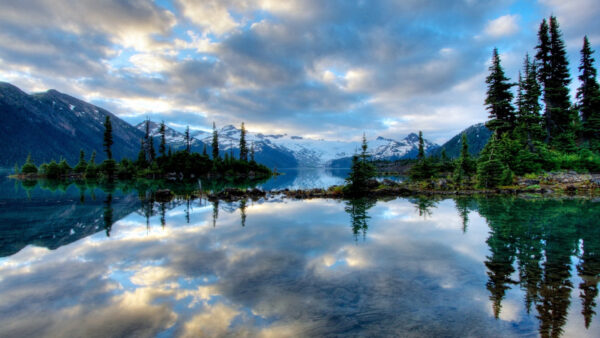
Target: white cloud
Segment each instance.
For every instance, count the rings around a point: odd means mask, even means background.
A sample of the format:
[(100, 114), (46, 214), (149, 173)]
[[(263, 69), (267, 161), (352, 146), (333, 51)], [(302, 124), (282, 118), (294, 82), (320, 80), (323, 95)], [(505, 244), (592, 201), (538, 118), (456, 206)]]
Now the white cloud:
[(517, 15), (505, 15), (490, 21), (487, 25), (485, 29), (485, 33), (490, 36), (497, 38), (512, 35), (518, 32), (519, 28), (518, 22), (520, 17)]

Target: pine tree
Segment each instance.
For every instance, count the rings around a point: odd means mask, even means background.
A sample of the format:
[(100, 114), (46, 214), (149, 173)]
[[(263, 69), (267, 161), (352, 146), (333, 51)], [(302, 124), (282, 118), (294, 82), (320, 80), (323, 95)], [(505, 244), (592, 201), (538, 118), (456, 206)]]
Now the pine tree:
[(219, 156), (218, 134), (216, 127), (216, 125), (213, 121), (213, 129), (212, 148), (212, 156), (213, 160), (215, 160), (220, 157)]
[(589, 143), (592, 149), (596, 150), (600, 150), (600, 87), (596, 78), (597, 72), (594, 66), (594, 58), (592, 57), (593, 51), (588, 40), (587, 36), (585, 36), (581, 53), (581, 62), (579, 68), (580, 74), (579, 79), (581, 84), (577, 91), (578, 107), (581, 116), (582, 124), (582, 132), (583, 140)]
[(553, 15), (550, 18), (550, 62), (551, 70), (550, 77), (545, 88), (545, 97), (547, 105), (546, 111), (551, 111), (552, 121), (551, 127), (553, 127), (551, 138), (554, 140), (553, 145), (560, 150), (567, 151), (573, 151), (575, 148), (575, 141), (576, 115), (571, 108), (571, 104), (569, 96), (569, 85), (571, 81), (568, 68), (568, 63), (565, 46), (557, 19)]
[(208, 157), (206, 144), (203, 144), (203, 147), (202, 156), (204, 156)]
[(462, 134), (461, 142), (462, 146), (460, 156), (457, 163), (455, 170), (454, 177), (455, 181), (460, 183), (473, 174), (475, 170), (475, 164), (473, 160), (470, 155), (469, 150), (467, 137), (466, 132)]
[(156, 154), (154, 146), (154, 142), (153, 138), (150, 138), (149, 143), (149, 153), (150, 163), (154, 163), (155, 157), (156, 159)]
[(23, 174), (36, 174), (38, 171), (38, 169), (34, 163), (32, 159), (31, 154), (28, 154), (25, 164), (21, 167), (21, 171), (19, 171)]
[(103, 144), (108, 160), (112, 160), (112, 153), (111, 148), (114, 142), (113, 143), (112, 130), (112, 126), (109, 115), (106, 115), (104, 126), (105, 128)]
[(191, 151), (191, 142), (190, 135), (189, 126), (186, 127), (185, 136), (186, 148), (186, 152), (190, 153)]
[(570, 81), (565, 47), (556, 17), (550, 16), (550, 27), (544, 18), (541, 24), (538, 34), (539, 43), (536, 47), (537, 51), (536, 58), (539, 64), (539, 71), (538, 75), (543, 91), (543, 97), (545, 106), (544, 113), (544, 122), (546, 130), (546, 142), (561, 150), (569, 151), (574, 149), (576, 115), (571, 108), (568, 85)]
[(248, 160), (248, 150), (246, 142), (246, 131), (245, 129), (244, 122), (242, 122), (241, 126), (239, 146), (240, 150), (240, 160), (247, 162)]
[(83, 173), (86, 171), (87, 167), (87, 163), (85, 160), (85, 154), (82, 148), (80, 151), (80, 156), (79, 161), (75, 167), (74, 170), (74, 172), (79, 173)]
[(97, 175), (97, 167), (95, 163), (96, 157), (96, 151), (93, 151), (91, 155), (90, 161), (87, 166), (85, 173), (85, 177), (88, 178), (95, 178)]
[(546, 19), (542, 19), (538, 33), (538, 45), (535, 47), (537, 51), (535, 58), (539, 66), (538, 78), (544, 93), (544, 103), (546, 108), (544, 112), (544, 124), (546, 131), (545, 143), (549, 143), (552, 137), (553, 123), (551, 114), (551, 110), (547, 110), (548, 106), (546, 94), (546, 89), (551, 75), (550, 52), (550, 48), (551, 46), (550, 41), (549, 28)]
[(145, 138), (141, 138), (140, 145), (140, 151), (138, 152), (138, 156), (136, 162), (136, 166), (139, 168), (146, 168), (148, 165), (147, 156), (146, 158), (146, 153)]
[(162, 157), (165, 157), (166, 155), (166, 135), (165, 137), (166, 127), (164, 121), (162, 121), (160, 125), (159, 131), (160, 135), (160, 139), (159, 152)]
[(518, 107), (516, 118), (518, 134), (528, 146), (529, 150), (533, 152), (533, 141), (541, 141), (543, 136), (543, 131), (541, 125), (541, 115), (540, 117), (541, 106), (539, 100), (541, 93), (541, 88), (538, 82), (537, 68), (535, 63), (531, 61), (528, 54), (526, 54), (523, 67), (524, 77), (519, 74), (518, 92), (519, 94), (517, 99)]
[(352, 159), (352, 166), (349, 175), (345, 180), (347, 184), (345, 192), (353, 196), (357, 196), (365, 193), (368, 189), (369, 182), (376, 174), (376, 169), (369, 159), (370, 156), (367, 151), (368, 147), (365, 134), (363, 137), (361, 148), (361, 152), (359, 155), (355, 154)]
[(488, 86), (487, 95), (485, 102), (486, 107), (488, 110), (490, 119), (485, 125), (499, 135), (514, 129), (515, 117), (514, 108), (511, 103), (513, 96), (510, 89), (513, 85), (505, 75), (504, 71), (501, 66), (501, 62), (498, 50), (494, 47), (492, 60), (492, 64), (489, 68), (491, 74), (485, 79)]
[(418, 180), (427, 179), (434, 175), (434, 167), (431, 159), (425, 158), (424, 141), (422, 131), (419, 131), (418, 143), (418, 147), (417, 162), (413, 165), (409, 171), (409, 175), (412, 180)]
[(143, 146), (145, 161), (145, 163), (149, 163), (151, 162), (150, 155), (150, 145), (151, 141), (150, 130), (150, 122), (149, 118), (146, 118), (145, 129), (145, 134), (144, 139), (142, 144)]
[(418, 146), (418, 153), (417, 160), (419, 161), (423, 161), (425, 158), (424, 146), (424, 142), (422, 134), (422, 131), (419, 131)]
[(255, 157), (254, 142), (252, 142), (250, 152), (250, 159), (253, 164), (255, 161)]

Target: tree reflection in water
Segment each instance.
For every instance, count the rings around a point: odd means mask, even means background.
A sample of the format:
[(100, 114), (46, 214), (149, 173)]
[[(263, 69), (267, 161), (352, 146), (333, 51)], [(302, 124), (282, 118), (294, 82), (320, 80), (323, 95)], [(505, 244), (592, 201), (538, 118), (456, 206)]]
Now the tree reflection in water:
[[(571, 260), (572, 256), (578, 256), (577, 272), (583, 281), (579, 286), (586, 329), (590, 324), (594, 313), (595, 300), (600, 272), (600, 232), (597, 221), (600, 217), (600, 209), (594, 202), (587, 200), (555, 200), (551, 199), (529, 200), (514, 198), (478, 198), (477, 203), (479, 213), (486, 219), (490, 229), (490, 235), (487, 241), (491, 253), (485, 262), (489, 278), (487, 285), (494, 305), (494, 314), (498, 318), (502, 307), (501, 303), (506, 291), (513, 285), (518, 285), (525, 293), (525, 305), (528, 312), (534, 304), (538, 314), (540, 335), (544, 337), (556, 337), (562, 335), (567, 319), (572, 289)], [(517, 263), (519, 280), (512, 280), (515, 259)]]
[[(524, 293), (523, 303), (527, 313), (536, 312), (535, 316), (539, 321), (539, 335), (546, 337), (555, 337), (563, 334), (572, 302), (581, 302), (581, 313), (585, 327), (589, 328), (596, 314), (598, 283), (600, 279), (600, 209), (597, 202), (589, 200), (530, 199), (498, 197), (490, 198), (481, 197), (473, 198), (461, 197), (454, 199), (454, 206), (462, 224), (461, 231), (467, 233), (470, 220), (477, 213), (486, 220), (489, 232), (486, 242), (489, 252), (484, 261), (487, 277), (486, 287), (492, 307), (494, 317), (501, 318), (503, 304), (510, 290), (518, 286)], [(112, 185), (77, 182), (72, 190), (74, 200), (80, 210), (87, 213), (72, 218), (73, 222), (87, 222), (95, 225), (78, 236), (102, 230), (102, 220), (106, 234), (110, 236), (113, 223), (134, 211), (144, 216), (148, 228), (153, 216), (159, 215), (161, 225), (165, 227), (167, 211), (178, 206), (184, 208), (186, 221), (190, 223), (190, 210), (194, 202), (190, 199), (161, 202), (157, 206), (152, 187), (137, 183), (131, 187), (116, 183)], [(371, 221), (368, 211), (376, 204), (375, 200), (364, 198), (345, 201), (344, 211), (350, 216), (351, 231), (356, 242), (361, 233), (364, 241)], [(419, 216), (433, 218), (438, 201), (427, 197), (409, 198)], [(38, 186), (44, 189), (61, 192), (69, 189), (64, 183), (47, 181), (22, 181), (22, 186), (27, 193)], [(70, 243), (80, 237), (70, 235), (68, 231), (73, 226), (67, 223), (60, 231), (54, 230), (57, 236), (44, 236), (59, 244)], [(238, 205), (242, 226), (246, 225), (248, 200), (241, 200)], [(137, 191), (139, 200), (132, 196), (134, 201), (123, 201), (123, 195), (115, 189), (123, 191), (130, 189)], [(219, 213), (219, 201), (212, 201), (212, 223), (215, 228)], [(22, 241), (26, 244), (40, 238), (44, 231), (48, 232), (50, 227), (43, 228), (42, 224), (38, 233)], [(570, 299), (575, 287), (579, 289), (578, 298)], [(62, 208), (69, 211), (74, 207), (66, 203)], [(97, 192), (99, 201), (94, 203)], [(230, 213), (236, 210), (224, 209)], [(101, 224), (93, 224), (96, 219)], [(65, 218), (64, 223), (72, 220)]]
[(374, 206), (376, 202), (376, 200), (365, 198), (360, 198), (346, 201), (345, 211), (350, 215), (351, 221), (351, 228), (355, 238), (357, 242), (359, 233), (362, 233), (363, 239), (365, 240), (368, 228), (368, 224), (367, 220), (370, 218), (367, 213), (368, 209)]

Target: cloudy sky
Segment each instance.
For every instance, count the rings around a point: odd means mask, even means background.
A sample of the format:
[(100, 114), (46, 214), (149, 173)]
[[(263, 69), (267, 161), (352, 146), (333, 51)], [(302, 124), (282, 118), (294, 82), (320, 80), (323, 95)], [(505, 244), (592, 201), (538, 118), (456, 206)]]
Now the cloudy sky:
[(533, 53), (539, 21), (553, 13), (558, 17), (569, 52), (572, 74), (575, 79), (583, 35), (588, 34), (594, 49), (600, 49), (600, 4), (595, 0), (540, 0), (536, 1), (484, 0), (384, 0), (380, 1), (266, 0), (158, 0), (154, 1), (84, 0), (0, 0), (0, 81), (10, 82), (31, 93), (53, 88), (107, 108), (128, 122), (136, 123), (144, 119), (165, 120), (173, 127), (207, 129), (215, 122), (219, 125), (246, 123), (252, 131), (279, 132), (330, 139), (358, 139), (365, 131), (368, 137), (383, 136), (398, 138), (421, 129), (428, 139), (441, 143), (471, 124), (485, 121), (486, 115), (483, 105), (487, 67), (493, 46), (498, 47), (509, 76), (515, 80), (525, 52)]

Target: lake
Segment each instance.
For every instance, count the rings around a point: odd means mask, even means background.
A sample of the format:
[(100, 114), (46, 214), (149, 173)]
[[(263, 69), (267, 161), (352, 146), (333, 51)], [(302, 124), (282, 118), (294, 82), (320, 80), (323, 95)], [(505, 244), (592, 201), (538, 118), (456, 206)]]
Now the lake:
[[(435, 199), (421, 198), (346, 201), (322, 199), (304, 200), (278, 199), (230, 203), (179, 199), (166, 203), (157, 203), (143, 186), (63, 185), (49, 182), (21, 183), (1, 178), (0, 191), (0, 337), (97, 337), (302, 336), (483, 336), (487, 337), (534, 336), (599, 337), (600, 333), (597, 304), (600, 275), (600, 201), (581, 199), (561, 199), (480, 197)], [(303, 188), (343, 181), (344, 176), (324, 171), (280, 176), (274, 181), (261, 183), (264, 189)]]

